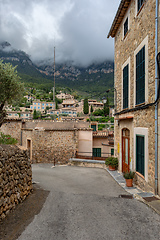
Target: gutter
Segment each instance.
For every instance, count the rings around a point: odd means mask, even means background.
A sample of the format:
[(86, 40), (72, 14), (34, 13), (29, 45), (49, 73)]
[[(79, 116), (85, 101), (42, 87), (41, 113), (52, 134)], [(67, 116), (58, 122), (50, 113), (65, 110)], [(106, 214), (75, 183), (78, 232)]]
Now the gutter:
[[(155, 193), (157, 196), (158, 192), (158, 102), (157, 100), (155, 107)], [(158, 70), (159, 64), (157, 64), (157, 60), (158, 47), (158, 2), (160, 1), (156, 0), (156, 4), (155, 21), (155, 99), (157, 99), (159, 94), (159, 90), (157, 93), (158, 77)]]

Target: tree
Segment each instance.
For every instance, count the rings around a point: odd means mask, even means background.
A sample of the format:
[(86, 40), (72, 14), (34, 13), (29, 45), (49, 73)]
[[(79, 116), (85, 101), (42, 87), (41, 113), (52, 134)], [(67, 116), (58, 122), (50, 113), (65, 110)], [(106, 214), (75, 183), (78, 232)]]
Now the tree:
[(84, 99), (84, 103), (83, 110), (84, 114), (88, 114), (89, 112), (88, 98), (86, 98)]
[(91, 107), (90, 112), (93, 113), (93, 106), (91, 104)]
[(16, 101), (19, 101), (23, 95), (24, 89), (23, 85), (20, 81), (20, 78), (17, 73), (16, 68), (17, 67), (13, 67), (10, 63), (3, 63), (3, 61), (0, 61), (0, 126), (1, 126), (3, 122), (6, 115), (6, 112), (4, 108), (5, 104), (12, 104)]
[(109, 100), (107, 96), (107, 101), (104, 105), (103, 112), (104, 110), (104, 114), (105, 116), (109, 115)]

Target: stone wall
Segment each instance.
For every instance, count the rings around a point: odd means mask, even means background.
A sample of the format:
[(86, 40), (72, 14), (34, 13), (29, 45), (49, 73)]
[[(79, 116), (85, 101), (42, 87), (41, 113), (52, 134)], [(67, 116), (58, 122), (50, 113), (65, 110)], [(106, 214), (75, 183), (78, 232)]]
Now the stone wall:
[(30, 141), (30, 157), (32, 161), (37, 163), (44, 162), (42, 163), (49, 162), (54, 162), (54, 158), (57, 164), (58, 163), (67, 163), (70, 158), (73, 157), (77, 149), (78, 143), (78, 137), (77, 130), (37, 130), (33, 129), (31, 130), (23, 129), (23, 135), (22, 140), (23, 146), (28, 147), (27, 141)]
[(31, 191), (32, 189), (32, 174), (31, 165), (28, 159), (27, 151), (25, 150), (20, 150), (17, 146), (11, 145), (0, 145), (0, 219), (3, 219), (8, 214), (10, 210), (15, 208), (16, 204), (22, 202)]
[(0, 132), (2, 132), (6, 135), (10, 135), (16, 139), (17, 139), (19, 144), (21, 144), (21, 135), (22, 121), (20, 120), (7, 120), (7, 121), (3, 123), (0, 129)]

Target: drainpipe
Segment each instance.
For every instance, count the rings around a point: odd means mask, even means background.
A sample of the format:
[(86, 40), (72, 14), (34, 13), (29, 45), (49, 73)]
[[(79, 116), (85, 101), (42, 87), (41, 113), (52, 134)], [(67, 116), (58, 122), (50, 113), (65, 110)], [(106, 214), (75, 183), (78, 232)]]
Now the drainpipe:
[[(155, 194), (157, 195), (158, 193), (158, 100), (155, 106)], [(157, 88), (158, 82), (158, 74), (157, 63), (156, 59), (158, 51), (158, 4), (159, 0), (156, 0), (156, 4), (155, 23), (155, 99), (157, 99), (158, 91), (157, 93), (158, 86)]]

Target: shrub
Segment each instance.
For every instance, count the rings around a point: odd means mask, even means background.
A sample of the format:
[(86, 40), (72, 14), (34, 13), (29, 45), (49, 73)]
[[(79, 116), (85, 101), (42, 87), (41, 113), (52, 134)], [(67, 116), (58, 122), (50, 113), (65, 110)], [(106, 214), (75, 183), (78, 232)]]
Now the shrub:
[(0, 133), (0, 144), (16, 144), (18, 142), (17, 139), (12, 138), (10, 135), (5, 135), (2, 133)]
[(113, 167), (116, 167), (117, 170), (118, 166), (118, 158), (112, 157), (108, 157), (105, 162), (105, 163), (108, 167), (109, 165)]
[(133, 179), (135, 175), (135, 172), (131, 171), (124, 173), (123, 175), (125, 179)]

